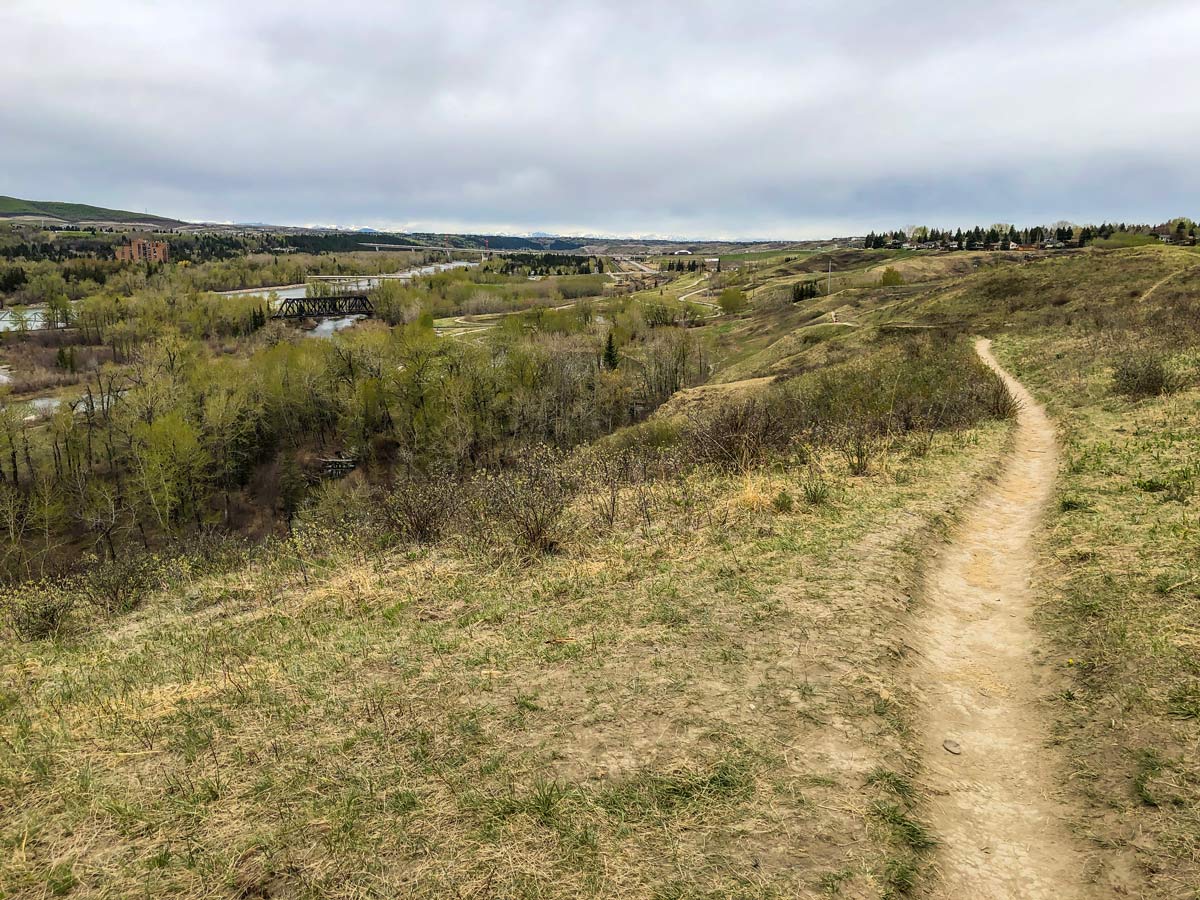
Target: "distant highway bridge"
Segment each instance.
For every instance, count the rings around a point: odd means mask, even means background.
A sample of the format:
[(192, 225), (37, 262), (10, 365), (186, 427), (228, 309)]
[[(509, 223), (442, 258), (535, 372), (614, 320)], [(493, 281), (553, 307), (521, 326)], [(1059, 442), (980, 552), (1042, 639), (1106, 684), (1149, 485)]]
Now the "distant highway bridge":
[(485, 257), (491, 252), (498, 252), (479, 248), (462, 248), (438, 246), (416, 245), (406, 245), (389, 243), (361, 242), (361, 246), (367, 247), (378, 251), (383, 250), (425, 251), (434, 252), (445, 252), (448, 256), (452, 253), (478, 253)]
[(377, 250), (429, 251), (444, 252), (448, 255), (454, 253), (479, 254), (484, 258), (491, 255), (528, 254), (545, 254), (575, 256), (602, 256), (620, 260), (650, 259), (661, 257), (664, 253), (647, 252), (638, 254), (590, 253), (580, 248), (567, 250), (560, 249), (522, 248), (471, 248), (419, 245), (408, 245), (373, 242), (362, 242), (361, 246)]

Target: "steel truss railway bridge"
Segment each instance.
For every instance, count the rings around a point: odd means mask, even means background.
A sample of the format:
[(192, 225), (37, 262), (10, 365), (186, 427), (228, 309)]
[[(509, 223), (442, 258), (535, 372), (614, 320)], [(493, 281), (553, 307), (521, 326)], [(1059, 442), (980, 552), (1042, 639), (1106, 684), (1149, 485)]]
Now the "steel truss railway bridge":
[(271, 317), (276, 319), (322, 318), (358, 315), (374, 316), (373, 304), (365, 293), (354, 294), (337, 294), (319, 297), (287, 298), (281, 301)]

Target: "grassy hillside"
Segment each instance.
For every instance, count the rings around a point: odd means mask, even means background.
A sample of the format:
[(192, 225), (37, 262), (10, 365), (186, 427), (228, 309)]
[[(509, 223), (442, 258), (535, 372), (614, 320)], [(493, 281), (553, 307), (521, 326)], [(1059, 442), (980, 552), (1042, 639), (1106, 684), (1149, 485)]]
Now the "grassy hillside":
[(368, 540), (323, 539), (318, 525), (270, 558), (212, 576), (186, 576), (126, 620), (53, 642), (7, 643), (2, 651), (4, 725), (0, 753), (2, 888), (8, 894), (325, 897), (392, 896), (649, 897), (899, 896), (910, 887), (929, 840), (913, 817), (905, 694), (893, 671), (921, 550), (995, 457), (1005, 431), (993, 426), (940, 439), (931, 450), (896, 447), (870, 478), (850, 477), (841, 458), (824, 454), (793, 473), (678, 478), (621, 492), (613, 528), (604, 524), (603, 497), (589, 497), (574, 508), (560, 552), (529, 564), (454, 542), (382, 552)]
[[(436, 897), (913, 897), (936, 873), (913, 725), (919, 720), (908, 650), (922, 621), (920, 566), (1001, 457), (1009, 439), (1003, 399), (968, 351), (971, 333), (994, 336), (996, 353), (1045, 401), (1062, 429), (1063, 465), (1054, 507), (1040, 540), (1038, 650), (1063, 677), (1045, 697), (1047, 764), (1064, 754), (1062, 793), (1071, 800), (1099, 890), (1160, 900), (1195, 894), (1200, 882), (1200, 740), (1196, 491), (1200, 465), (1200, 254), (1151, 246), (1050, 255), (847, 256), (836, 293), (793, 305), (789, 285), (809, 274), (793, 263), (728, 279), (749, 292), (752, 309), (696, 326), (719, 369), (709, 384), (677, 393), (653, 419), (604, 438), (537, 477), (493, 471), (477, 480), (369, 485), (360, 472), (319, 492), (298, 515), (292, 535), (255, 550), (205, 547), (143, 562), (160, 574), (149, 590), (131, 595), (120, 566), (100, 566), (78, 598), (35, 582), (0, 598), (10, 626), (0, 647), (0, 809), (0, 896)], [(454, 511), (442, 533), (414, 537), (411, 497)], [(632, 303), (674, 302), (701, 285), (693, 274)], [(38, 616), (59, 600), (66, 611), (50, 630)], [(899, 270), (902, 284), (880, 286), (879, 266)]]
[(39, 216), (58, 219), (73, 224), (88, 222), (142, 223), (165, 227), (182, 224), (177, 220), (146, 214), (73, 203), (23, 200), (0, 195), (0, 218), (8, 217)]
[(1071, 787), (1086, 799), (1090, 813), (1079, 827), (1104, 853), (1098, 860), (1107, 881), (1134, 894), (1146, 880), (1145, 897), (1193, 896), (1200, 883), (1200, 760), (1195, 751), (1200, 738), (1200, 568), (1197, 564), (1197, 492), (1200, 475), (1200, 269), (1188, 268), (1164, 283), (1150, 259), (1142, 258), (1142, 291), (1124, 290), (1112, 303), (1096, 302), (1087, 317), (1069, 326), (1007, 336), (997, 344), (1003, 356), (1047, 402), (1061, 426), (1065, 452), (1057, 508), (1043, 542), (1048, 562), (1042, 582), (1042, 625), (1050, 639), (1054, 661), (1070, 677), (1071, 689), (1050, 699), (1059, 725), (1055, 738), (1067, 749), (1074, 774)]
[[(840, 370), (792, 380), (752, 404), (690, 410), (680, 425), (653, 422), (619, 432), (557, 469), (522, 468), (448, 486), (410, 484), (380, 495), (357, 474), (324, 490), (299, 514), (292, 536), (253, 551), (206, 544), (182, 556), (114, 560), (76, 584), (28, 583), (0, 597), (10, 627), (0, 651), (0, 805), (14, 813), (0, 820), (0, 891), (11, 894), (339, 897), (381, 896), (644, 897), (904, 896), (912, 890), (932, 843), (914, 811), (911, 704), (898, 666), (923, 551), (996, 460), (1008, 432), (993, 406), (995, 385), (963, 343), (891, 339)], [(457, 511), (440, 536), (411, 534), (411, 497)]]
[(921, 280), (895, 287), (854, 287), (797, 307), (773, 304), (770, 283), (755, 292), (764, 309), (724, 328), (731, 362), (719, 377), (740, 390), (761, 391), (771, 379), (856, 356), (889, 334), (967, 331), (994, 335), (997, 354), (1047, 405), (1060, 426), (1065, 450), (1056, 504), (1040, 542), (1046, 559), (1038, 585), (1043, 653), (1071, 684), (1062, 694), (1043, 698), (1056, 728), (1046, 739), (1065, 749), (1070, 777), (1062, 788), (1082, 805), (1076, 827), (1095, 849), (1094, 878), (1119, 894), (1164, 898), (1195, 895), (1200, 887), (1200, 756), (1200, 668), (1197, 664), (1200, 576), (1195, 553), (1200, 430), (1200, 255), (1195, 250), (1148, 245), (1012, 259), (982, 258), (965, 275), (957, 255), (949, 257), (939, 278), (937, 257), (922, 263)]

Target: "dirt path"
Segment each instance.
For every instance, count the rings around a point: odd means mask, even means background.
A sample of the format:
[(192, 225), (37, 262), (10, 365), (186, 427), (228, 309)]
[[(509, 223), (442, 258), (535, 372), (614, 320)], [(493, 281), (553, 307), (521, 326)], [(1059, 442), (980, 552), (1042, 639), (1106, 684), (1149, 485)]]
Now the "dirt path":
[(983, 360), (1000, 374), (1022, 406), (1014, 449), (994, 485), (969, 509), (954, 538), (934, 564), (927, 581), (927, 612), (920, 640), (924, 717), (923, 757), (931, 802), (931, 825), (940, 844), (931, 896), (959, 900), (1002, 898), (1073, 900), (1094, 896), (1085, 884), (1085, 852), (1066, 828), (1067, 810), (1055, 795), (1059, 781), (1052, 752), (1044, 746), (1049, 730), (1039, 704), (1048, 690), (1047, 671), (1035, 658), (1029, 582), (1035, 559), (1031, 536), (1052, 493), (1057, 458), (1054, 428), (1043, 411), (1019, 383), (1000, 368), (990, 353), (990, 341), (980, 341), (975, 348)]
[(1200, 265), (1196, 266), (1186, 266), (1176, 270), (1158, 281), (1149, 287), (1139, 298), (1139, 302), (1144, 302), (1150, 298), (1159, 288), (1176, 277), (1184, 273), (1192, 271), (1200, 267)]

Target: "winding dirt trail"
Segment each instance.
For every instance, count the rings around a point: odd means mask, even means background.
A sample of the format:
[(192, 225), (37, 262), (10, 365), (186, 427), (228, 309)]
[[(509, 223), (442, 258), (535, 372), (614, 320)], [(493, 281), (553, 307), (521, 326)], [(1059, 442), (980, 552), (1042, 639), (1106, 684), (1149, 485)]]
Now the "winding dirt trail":
[(922, 660), (918, 674), (924, 697), (923, 761), (932, 798), (931, 824), (939, 842), (936, 877), (929, 896), (959, 900), (1041, 900), (1080, 900), (1094, 896), (1086, 884), (1084, 851), (1067, 828), (1067, 808), (1056, 796), (1058, 781), (1051, 752), (1044, 747), (1049, 730), (1038, 703), (1048, 690), (1046, 669), (1035, 660), (1035, 637), (1029, 621), (1032, 604), (1029, 585), (1036, 557), (1031, 539), (1052, 492), (1058, 458), (1054, 428), (1045, 413), (1019, 382), (1001, 369), (990, 352), (990, 341), (980, 340), (975, 350), (1002, 378), (1021, 406), (1015, 445), (995, 484), (969, 509), (952, 543), (939, 556), (926, 581), (927, 611), (919, 639)]
[(1149, 287), (1139, 298), (1138, 302), (1145, 302), (1161, 287), (1175, 278), (1180, 275), (1200, 268), (1200, 264), (1196, 266), (1185, 266), (1172, 272)]

